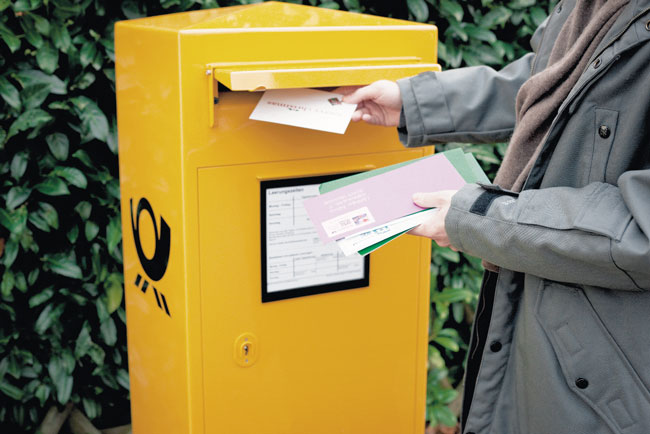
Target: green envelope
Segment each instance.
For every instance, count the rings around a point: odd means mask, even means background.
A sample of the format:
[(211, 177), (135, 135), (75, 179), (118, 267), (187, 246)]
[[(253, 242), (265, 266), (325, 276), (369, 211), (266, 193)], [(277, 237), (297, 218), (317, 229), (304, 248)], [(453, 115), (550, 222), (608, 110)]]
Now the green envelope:
[(466, 182), (470, 183), (477, 181), (473, 166), (470, 165), (466, 156), (469, 155), (479, 168), (478, 164), (471, 153), (465, 154), (460, 147), (448, 151), (398, 163), (393, 165), (355, 174), (320, 184), (319, 193), (323, 194), (368, 178), (374, 177), (426, 158), (430, 158), (436, 155), (444, 155), (456, 169)]

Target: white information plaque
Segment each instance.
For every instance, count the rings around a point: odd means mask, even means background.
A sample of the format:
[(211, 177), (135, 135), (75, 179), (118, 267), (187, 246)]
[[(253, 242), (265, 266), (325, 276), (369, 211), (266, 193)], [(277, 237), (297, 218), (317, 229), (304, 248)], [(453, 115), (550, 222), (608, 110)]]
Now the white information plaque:
[(261, 182), (262, 219), (262, 298), (263, 302), (368, 286), (369, 261), (367, 257), (352, 256), (348, 257), (341, 253), (336, 243), (323, 244), (308, 217), (302, 203), (304, 199), (318, 195), (318, 185), (336, 177), (315, 177)]

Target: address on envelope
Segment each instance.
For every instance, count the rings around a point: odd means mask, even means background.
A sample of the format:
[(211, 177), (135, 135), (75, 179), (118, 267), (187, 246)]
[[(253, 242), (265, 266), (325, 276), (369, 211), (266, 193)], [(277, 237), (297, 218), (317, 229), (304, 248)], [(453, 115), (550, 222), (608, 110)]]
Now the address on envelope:
[(322, 222), (323, 227), (326, 232), (328, 237), (334, 237), (355, 228), (360, 228), (372, 223), (375, 221), (368, 207), (364, 207), (359, 209), (343, 214), (329, 220)]
[(275, 89), (266, 91), (249, 117), (251, 119), (341, 134), (344, 133), (356, 108), (356, 104), (342, 103), (343, 95), (320, 90), (302, 89)]

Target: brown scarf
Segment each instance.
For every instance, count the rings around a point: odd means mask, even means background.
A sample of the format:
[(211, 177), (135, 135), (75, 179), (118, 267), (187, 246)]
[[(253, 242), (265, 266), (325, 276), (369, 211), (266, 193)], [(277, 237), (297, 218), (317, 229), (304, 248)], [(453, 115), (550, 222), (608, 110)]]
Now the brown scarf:
[[(520, 89), (516, 98), (516, 125), (505, 156), (496, 176), (494, 182), (503, 188), (520, 192), (537, 158), (555, 115), (587, 66), (591, 57), (629, 0), (577, 0), (577, 4), (560, 31), (551, 51), (547, 67), (527, 80)], [(498, 271), (498, 267), (484, 260), (482, 265), (490, 271)]]
[(548, 133), (555, 114), (588, 65), (590, 58), (629, 0), (579, 0), (561, 30), (552, 49), (547, 67), (527, 80), (520, 89), (516, 98), (516, 126), (503, 161), (495, 178), (495, 183), (504, 188), (519, 192), (523, 186), (541, 149), (544, 139)]

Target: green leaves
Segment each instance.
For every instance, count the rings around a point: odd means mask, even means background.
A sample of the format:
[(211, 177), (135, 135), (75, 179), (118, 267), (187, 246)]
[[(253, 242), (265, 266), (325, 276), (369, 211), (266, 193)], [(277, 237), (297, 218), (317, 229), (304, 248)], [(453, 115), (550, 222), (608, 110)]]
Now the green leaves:
[(93, 399), (83, 398), (82, 402), (85, 415), (91, 420), (101, 415), (101, 411), (102, 407), (98, 402)]
[(486, 14), (481, 18), (479, 23), (481, 27), (488, 29), (504, 26), (508, 21), (512, 15), (511, 10), (503, 6), (499, 6), (492, 9)]
[(11, 124), (7, 138), (8, 139), (22, 131), (42, 127), (49, 122), (53, 120), (53, 117), (48, 113), (41, 109), (31, 109), (24, 112)]
[(38, 293), (30, 298), (28, 303), (30, 308), (38, 306), (52, 298), (54, 294), (52, 287), (49, 287), (39, 293)]
[(37, 51), (36, 55), (36, 59), (39, 66), (44, 72), (51, 74), (56, 70), (58, 66), (59, 56), (59, 51), (56, 49), (48, 42), (43, 44)]
[(109, 130), (109, 126), (108, 121), (105, 115), (93, 101), (86, 97), (83, 96), (71, 99), (71, 101), (74, 105), (81, 120), (81, 127), (83, 136), (95, 138), (105, 142), (108, 138)]
[(120, 384), (124, 389), (128, 390), (130, 389), (130, 385), (129, 376), (126, 370), (122, 369), (119, 369), (117, 373), (117, 377), (116, 377), (118, 384)]
[(44, 202), (40, 202), (38, 210), (29, 214), (29, 221), (44, 232), (48, 232), (52, 229), (58, 229), (59, 225), (58, 214), (56, 210), (51, 204)]
[(80, 62), (83, 67), (88, 66), (95, 58), (97, 53), (97, 49), (95, 43), (90, 41), (86, 41), (83, 45), (80, 51)]
[(68, 158), (69, 148), (69, 141), (66, 135), (56, 132), (46, 136), (46, 140), (49, 149), (52, 154), (57, 160), (64, 161)]
[(52, 26), (51, 27), (50, 32), (53, 44), (59, 50), (65, 53), (67, 53), (70, 48), (72, 43), (70, 35), (66, 26), (63, 23), (59, 22)]
[(54, 305), (50, 304), (43, 309), (38, 317), (34, 326), (34, 329), (37, 334), (42, 335), (55, 323), (58, 321), (65, 308), (65, 304), (60, 304), (55, 307)]
[(108, 277), (104, 285), (105, 289), (106, 297), (106, 309), (108, 314), (111, 314), (117, 310), (121, 304), (123, 295), (122, 275), (117, 273), (111, 273)]
[(55, 75), (50, 75), (38, 70), (31, 69), (19, 70), (15, 75), (15, 77), (21, 84), (24, 87), (40, 84), (46, 85), (49, 92), (56, 95), (65, 95), (67, 92), (67, 87), (65, 83)]
[(78, 169), (71, 167), (61, 167), (57, 166), (52, 172), (51, 175), (60, 177), (66, 180), (68, 184), (72, 185), (81, 189), (85, 189), (87, 186), (87, 180), (84, 174)]
[(35, 189), (44, 194), (51, 196), (55, 196), (68, 195), (70, 192), (68, 188), (64, 182), (59, 178), (54, 176), (50, 176), (42, 182), (35, 186)]
[(13, 385), (6, 379), (0, 379), (0, 392), (4, 393), (7, 396), (15, 401), (21, 401), (24, 395), (23, 391), (19, 388)]
[(464, 15), (464, 11), (460, 3), (455, 2), (448, 0), (440, 0), (440, 5), (441, 11), (444, 15), (453, 17), (458, 22), (462, 21)]
[(6, 201), (6, 205), (7, 209), (12, 210), (23, 203), (29, 196), (31, 192), (31, 189), (17, 186), (10, 189), (7, 195)]
[(50, 87), (46, 84), (40, 83), (27, 86), (20, 92), (20, 96), (22, 101), (25, 108), (30, 109), (39, 108), (47, 98), (50, 94)]
[(10, 271), (6, 271), (3, 275), (0, 284), (0, 292), (5, 299), (9, 298), (10, 294), (14, 287), (15, 283), (15, 279), (14, 274)]
[(436, 405), (428, 408), (427, 414), (428, 418), (432, 425), (436, 425), (440, 424), (451, 427), (457, 425), (457, 417), (447, 406), (441, 405)]
[(467, 24), (464, 29), (469, 37), (480, 41), (484, 41), (489, 43), (493, 43), (497, 40), (496, 36), (492, 31), (476, 26), (477, 25)]
[(23, 231), (27, 221), (27, 213), (26, 208), (22, 207), (18, 209), (10, 212), (4, 209), (0, 208), (0, 224), (6, 228), (10, 233), (14, 233), (19, 234)]
[(14, 12), (25, 12), (33, 10), (37, 8), (41, 5), (41, 1), (35, 0), (16, 0), (13, 4), (13, 8)]
[(426, 22), (429, 17), (429, 10), (428, 6), (424, 0), (407, 0), (408, 9), (414, 17), (416, 21), (421, 22)]
[(117, 341), (117, 330), (113, 319), (110, 317), (103, 321), (100, 325), (100, 331), (104, 342), (109, 346), (113, 346)]
[(77, 264), (74, 256), (61, 254), (56, 254), (54, 255), (49, 255), (44, 258), (50, 270), (55, 273), (64, 276), (75, 279), (83, 279), (82, 269)]
[(81, 359), (85, 355), (87, 354), (93, 345), (92, 339), (90, 335), (90, 326), (86, 320), (83, 325), (75, 343), (75, 348), (74, 353), (77, 360)]
[(44, 384), (40, 384), (34, 393), (34, 395), (39, 401), (40, 406), (43, 407), (45, 403), (49, 397), (51, 390), (51, 389), (48, 385)]
[(463, 301), (470, 302), (475, 295), (473, 291), (467, 289), (461, 288), (446, 288), (440, 292), (435, 292), (432, 296), (432, 302), (437, 304), (440, 303), (451, 303)]
[(20, 110), (22, 106), (18, 90), (4, 77), (0, 77), (0, 95), (7, 104), (11, 107), (17, 110)]
[(10, 29), (0, 22), (0, 39), (5, 43), (12, 53), (17, 51), (21, 46), (20, 40)]
[(106, 229), (106, 235), (107, 247), (109, 252), (113, 251), (117, 246), (121, 240), (122, 234), (121, 229), (121, 220), (117, 217), (113, 217), (109, 222)]
[(75, 364), (74, 359), (68, 351), (60, 355), (53, 355), (50, 360), (47, 367), (49, 376), (55, 388), (57, 401), (62, 405), (65, 405), (70, 399), (74, 382), (72, 374), (74, 370)]
[(92, 241), (97, 235), (99, 232), (99, 226), (95, 223), (91, 221), (86, 221), (85, 224), (84, 228), (84, 232), (85, 236), (88, 241)]
[[(107, 16), (116, 10), (93, 0), (0, 0), (0, 148), (0, 183), (3, 187), (0, 204), (0, 401), (0, 425), (14, 432), (35, 432), (44, 408), (72, 401), (91, 417), (100, 416), (103, 404), (128, 406), (128, 380), (124, 322), (119, 191), (117, 156), (117, 136), (114, 109), (114, 53), (112, 23), (123, 16)], [(141, 14), (143, 3), (132, 2), (133, 9)], [(192, 0), (181, 0), (177, 7), (190, 7)], [(78, 381), (76, 375), (84, 375), (84, 381)], [(103, 392), (112, 388), (110, 396)]]
[(14, 179), (18, 180), (22, 177), (25, 172), (27, 167), (28, 161), (27, 153), (25, 151), (16, 153), (12, 159), (10, 167), (10, 171), (11, 175)]

